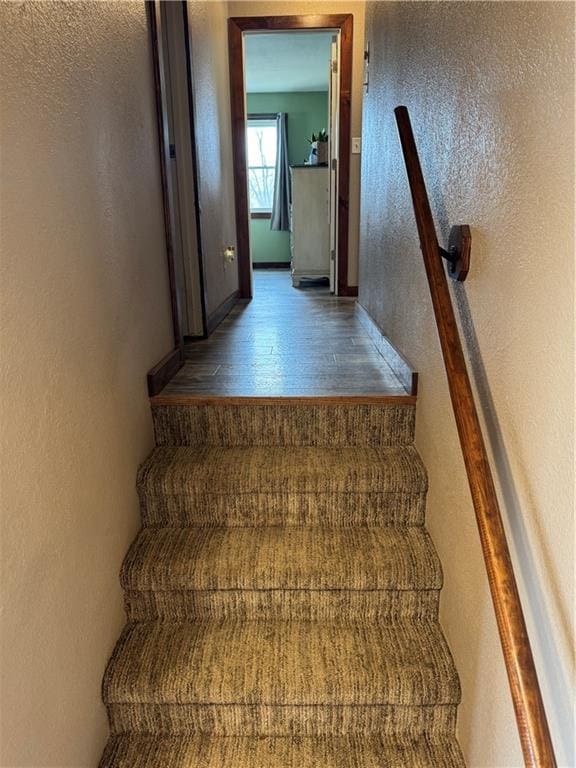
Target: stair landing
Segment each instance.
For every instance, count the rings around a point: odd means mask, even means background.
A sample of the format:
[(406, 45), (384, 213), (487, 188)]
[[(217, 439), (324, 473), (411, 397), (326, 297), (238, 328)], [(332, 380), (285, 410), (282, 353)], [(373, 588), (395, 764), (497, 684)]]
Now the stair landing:
[(289, 270), (256, 270), (254, 274), (254, 297), (251, 302), (240, 301), (208, 339), (186, 344), (186, 363), (162, 391), (161, 396), (224, 397), (253, 398), (315, 397), (330, 398), (368, 396), (373, 398), (402, 397), (409, 395), (363, 327), (355, 310), (355, 299), (331, 296), (327, 287), (312, 285), (298, 289), (292, 287)]

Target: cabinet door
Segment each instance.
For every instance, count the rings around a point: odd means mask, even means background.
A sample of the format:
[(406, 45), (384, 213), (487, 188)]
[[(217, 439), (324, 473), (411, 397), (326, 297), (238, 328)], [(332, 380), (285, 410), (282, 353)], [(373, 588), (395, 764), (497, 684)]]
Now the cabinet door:
[(301, 276), (329, 276), (330, 265), (329, 252), (329, 173), (327, 167), (294, 168), (292, 173), (293, 187), (293, 229), (292, 233), (293, 251), (293, 270)]

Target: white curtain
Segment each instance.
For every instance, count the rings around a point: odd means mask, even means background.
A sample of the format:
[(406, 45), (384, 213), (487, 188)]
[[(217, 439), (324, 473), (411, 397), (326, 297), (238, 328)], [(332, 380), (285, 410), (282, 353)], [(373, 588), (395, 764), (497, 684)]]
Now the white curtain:
[(291, 181), (288, 154), (287, 129), (287, 113), (278, 113), (276, 118), (277, 132), (277, 145), (274, 193), (270, 229), (277, 231), (289, 231), (290, 225)]

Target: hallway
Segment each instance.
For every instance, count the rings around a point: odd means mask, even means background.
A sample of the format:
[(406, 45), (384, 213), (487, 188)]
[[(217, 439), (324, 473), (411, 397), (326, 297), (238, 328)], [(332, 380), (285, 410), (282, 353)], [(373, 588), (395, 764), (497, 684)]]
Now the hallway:
[(407, 393), (365, 331), (356, 315), (354, 299), (333, 297), (325, 287), (292, 288), (289, 271), (277, 270), (255, 270), (254, 275), (254, 299), (250, 302), (239, 302), (208, 340), (188, 344), (186, 348), (187, 362), (160, 395), (263, 397), (285, 397), (296, 396), (332, 397), (367, 395), (403, 396)]

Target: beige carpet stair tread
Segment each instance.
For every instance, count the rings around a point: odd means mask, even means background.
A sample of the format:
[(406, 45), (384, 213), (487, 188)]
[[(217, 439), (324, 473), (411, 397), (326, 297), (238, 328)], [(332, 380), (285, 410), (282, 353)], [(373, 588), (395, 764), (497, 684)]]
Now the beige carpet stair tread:
[(263, 446), (278, 445), (317, 445), (338, 446), (412, 444), (414, 435), (415, 406), (402, 404), (329, 404), (320, 402), (296, 405), (280, 401), (273, 404), (231, 404), (224, 401), (218, 405), (154, 405), (152, 411), (157, 445)]
[(205, 735), (193, 737), (154, 737), (144, 736), (122, 736), (111, 738), (99, 768), (464, 768), (464, 761), (456, 739), (448, 737), (433, 741), (422, 738), (417, 740), (374, 736), (347, 737), (343, 736), (321, 737), (217, 737)]
[(122, 568), (121, 583), (126, 590), (163, 591), (184, 589), (202, 590), (439, 590), (442, 584), (441, 568), (430, 537), (422, 527), (359, 527), (355, 528), (270, 526), (266, 527), (228, 527), (148, 528), (142, 529), (129, 551)]
[(210, 494), (288, 493), (307, 494), (327, 492), (350, 493), (356, 492), (421, 493), (427, 490), (426, 470), (413, 446), (394, 446), (375, 448), (361, 446), (332, 448), (326, 447), (284, 447), (270, 446), (237, 448), (199, 447), (163, 447), (155, 449), (139, 471), (138, 484), (142, 493), (154, 491), (169, 495), (191, 488)]
[(413, 444), (414, 407), (356, 404), (227, 404), (214, 402), (194, 405), (154, 405), (156, 448), (139, 469), (137, 481), (143, 527), (125, 557), (121, 574), (128, 620), (107, 667), (102, 688), (111, 734), (99, 768), (462, 768), (465, 764), (454, 733), (461, 686), (438, 620), (438, 600), (443, 576), (435, 548), (424, 526), (427, 485), (427, 473)]
[(246, 589), (192, 590), (188, 588), (162, 591), (148, 590), (125, 590), (125, 605), (128, 621), (185, 621), (256, 620), (339, 621), (343, 617), (350, 621), (361, 622), (387, 622), (402, 618), (418, 620), (438, 618), (439, 590), (333, 590), (302, 590), (288, 589), (250, 590)]
[(199, 622), (138, 622), (127, 625), (117, 645), (105, 675), (103, 692), (106, 703), (173, 703), (317, 705), (429, 705), (458, 703), (460, 696), (459, 683), (451, 657), (438, 624), (433, 621), (398, 620), (384, 625), (302, 622), (247, 621)]

